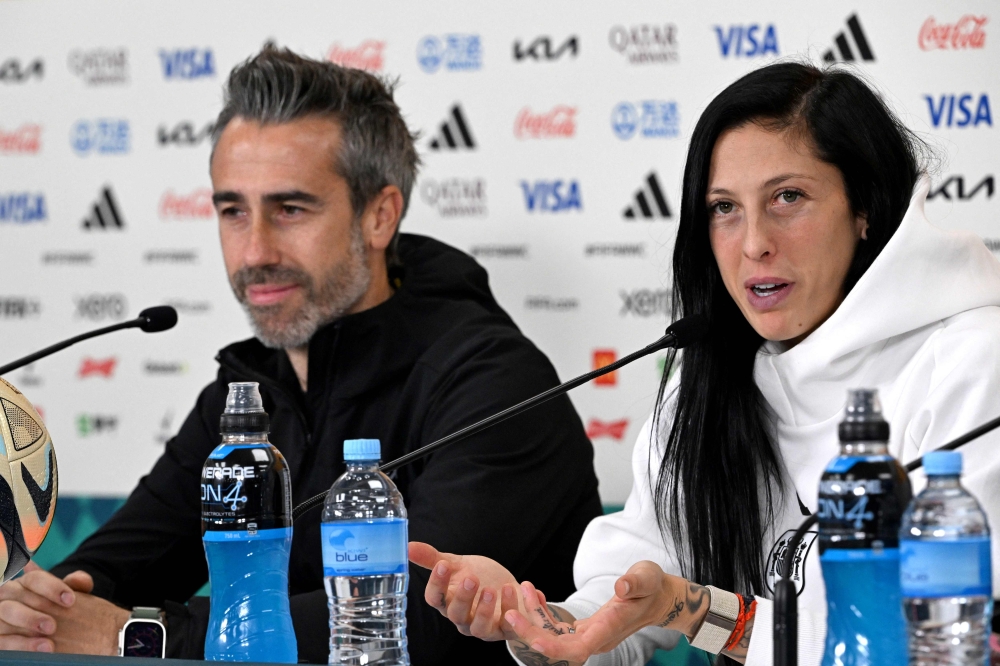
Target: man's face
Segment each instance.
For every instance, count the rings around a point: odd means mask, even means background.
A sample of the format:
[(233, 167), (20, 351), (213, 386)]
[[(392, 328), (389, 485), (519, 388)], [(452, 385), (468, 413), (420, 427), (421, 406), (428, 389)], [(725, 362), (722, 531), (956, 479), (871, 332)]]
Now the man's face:
[(340, 142), (340, 128), (336, 121), (316, 116), (281, 124), (263, 125), (237, 117), (227, 125), (216, 145), (210, 168), (224, 260), (234, 294), (247, 311), (258, 338), (270, 348), (304, 347), (319, 327), (349, 312), (362, 299), (372, 281), (366, 244), (351, 205), (348, 184), (333, 169)]

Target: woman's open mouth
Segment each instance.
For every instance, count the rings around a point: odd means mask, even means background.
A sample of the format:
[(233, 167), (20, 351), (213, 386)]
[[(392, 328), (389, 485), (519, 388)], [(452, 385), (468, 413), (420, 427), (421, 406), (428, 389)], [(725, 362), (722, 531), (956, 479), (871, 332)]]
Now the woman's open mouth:
[(766, 310), (775, 307), (787, 297), (795, 284), (776, 278), (759, 278), (745, 281), (745, 286), (749, 303), (754, 309)]

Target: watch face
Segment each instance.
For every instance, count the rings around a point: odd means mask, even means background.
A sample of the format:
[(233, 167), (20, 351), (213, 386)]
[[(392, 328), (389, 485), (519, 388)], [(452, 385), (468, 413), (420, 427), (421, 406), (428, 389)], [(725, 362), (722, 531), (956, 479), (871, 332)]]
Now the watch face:
[(132, 657), (139, 657), (162, 658), (164, 646), (165, 633), (163, 627), (157, 622), (146, 620), (131, 620), (124, 629), (123, 656)]

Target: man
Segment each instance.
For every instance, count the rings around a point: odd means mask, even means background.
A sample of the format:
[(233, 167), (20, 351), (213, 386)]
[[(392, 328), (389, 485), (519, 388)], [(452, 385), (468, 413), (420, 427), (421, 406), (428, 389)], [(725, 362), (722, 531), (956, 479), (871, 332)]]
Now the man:
[[(291, 470), (294, 503), (326, 490), (343, 471), (342, 440), (357, 437), (379, 437), (384, 459), (393, 459), (557, 384), (557, 376), (545, 356), (524, 338), (490, 293), (485, 271), (467, 255), (431, 239), (397, 233), (414, 181), (418, 160), (411, 136), (388, 89), (371, 74), (306, 59), (269, 47), (230, 74), (225, 105), (215, 129), (211, 171), (225, 265), (236, 297), (247, 310), (257, 337), (222, 349), (218, 379), (207, 387), (167, 450), (117, 514), (51, 574), (36, 569), (0, 589), (0, 648), (115, 653), (118, 633), (135, 606), (153, 606), (165, 610), (168, 656), (196, 658), (202, 655), (209, 608), (206, 597), (189, 599), (208, 579), (200, 532), (199, 473), (207, 456), (220, 440), (218, 426), (229, 381), (258, 381), (271, 419), (271, 440), (283, 453)], [(479, 552), (503, 563), (520, 579), (532, 580), (554, 599), (572, 592), (572, 561), (585, 525), (600, 512), (591, 446), (568, 399), (563, 398), (400, 469), (395, 480), (408, 505), (410, 537), (452, 552)], [(319, 536), (320, 510), (296, 521), (289, 573), (292, 614), (301, 660), (327, 662), (329, 633)], [(462, 636), (422, 598), (429, 572), (412, 567), (407, 610), (410, 655), (414, 664), (510, 663), (505, 648)]]

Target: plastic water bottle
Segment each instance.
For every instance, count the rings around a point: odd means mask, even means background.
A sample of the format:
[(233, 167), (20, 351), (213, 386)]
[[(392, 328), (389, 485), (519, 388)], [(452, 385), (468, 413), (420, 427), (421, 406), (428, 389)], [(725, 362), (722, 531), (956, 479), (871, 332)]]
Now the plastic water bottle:
[(348, 470), (335, 481), (327, 496), (322, 519), (321, 530), (325, 585), (330, 613), (330, 664), (396, 666), (408, 666), (406, 627), (406, 595), (408, 579), (407, 543), (408, 535), (406, 512), (402, 496), (389, 478), (379, 470), (380, 442), (376, 439), (345, 440), (343, 453)]
[(288, 590), (288, 567), (292, 536), (290, 475), (283, 456), (267, 439), (269, 425), (256, 382), (230, 383), (225, 410), (220, 421), (222, 443), (213, 450), (203, 468), (201, 488), (203, 541), (209, 568), (211, 590), (209, 623), (205, 641), (205, 660), (298, 663), (297, 644), (290, 613)]
[(962, 457), (960, 452), (929, 452), (922, 460), (929, 484), (913, 501), (905, 514), (900, 532), (901, 582), (905, 613), (909, 631), (910, 665), (982, 665), (988, 663), (989, 654), (988, 643), (992, 610), (992, 590), (990, 533), (987, 517), (975, 498), (960, 485), (959, 476), (962, 470)]
[(858, 389), (849, 392), (845, 418), (839, 425), (841, 454), (830, 462), (822, 477), (819, 492), (819, 528), (820, 560), (825, 584), (828, 614), (823, 666), (893, 666), (906, 663), (906, 634), (900, 596), (898, 535), (903, 513), (912, 496), (910, 482), (904, 470), (888, 452), (889, 424), (883, 419), (876, 390)]

